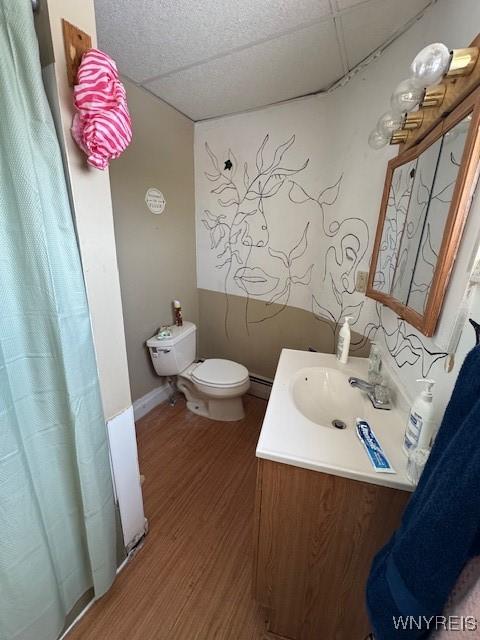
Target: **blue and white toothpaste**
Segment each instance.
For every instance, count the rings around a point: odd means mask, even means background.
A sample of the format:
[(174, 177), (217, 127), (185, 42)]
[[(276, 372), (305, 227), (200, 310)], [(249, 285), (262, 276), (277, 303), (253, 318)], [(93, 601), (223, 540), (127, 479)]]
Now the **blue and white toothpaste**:
[(356, 423), (356, 428), (357, 434), (365, 449), (375, 471), (381, 473), (396, 473), (384, 452), (376, 437), (367, 421), (357, 418)]

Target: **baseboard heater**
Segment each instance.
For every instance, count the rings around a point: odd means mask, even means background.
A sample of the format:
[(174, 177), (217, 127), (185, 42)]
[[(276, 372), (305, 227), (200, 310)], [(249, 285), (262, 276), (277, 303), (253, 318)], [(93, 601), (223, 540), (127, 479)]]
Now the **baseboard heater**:
[(272, 387), (273, 380), (265, 377), (254, 374), (249, 375), (251, 385), (248, 394), (264, 399), (268, 399), (270, 395)]

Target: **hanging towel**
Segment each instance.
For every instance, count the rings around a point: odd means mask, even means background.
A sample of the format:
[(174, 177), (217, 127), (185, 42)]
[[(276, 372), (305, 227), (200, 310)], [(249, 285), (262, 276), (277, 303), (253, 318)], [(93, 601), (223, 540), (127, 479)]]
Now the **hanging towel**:
[(420, 630), (417, 624), (421, 616), (428, 618), (441, 614), (449, 594), (467, 561), (480, 553), (480, 347), (475, 347), (468, 355), (462, 367), (433, 448), (417, 488), (407, 506), (400, 526), (386, 546), (375, 556), (367, 585), (367, 605), (376, 640), (387, 640), (400, 638), (413, 639), (426, 637), (433, 627), (422, 619)]
[(132, 135), (131, 122), (127, 104), (125, 89), (119, 78), (115, 62), (105, 53), (97, 49), (90, 49), (83, 56), (77, 75), (77, 83), (74, 89), (74, 103), (76, 110), (72, 126), (72, 136), (87, 155), (87, 160), (90, 165), (100, 169), (105, 169), (111, 159), (119, 157), (130, 143)]

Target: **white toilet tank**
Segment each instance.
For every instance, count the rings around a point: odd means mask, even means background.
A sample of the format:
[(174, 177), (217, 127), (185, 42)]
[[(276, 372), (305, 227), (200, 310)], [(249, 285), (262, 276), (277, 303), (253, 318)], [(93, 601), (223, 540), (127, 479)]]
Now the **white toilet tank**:
[(155, 371), (160, 376), (166, 376), (177, 375), (194, 362), (196, 353), (196, 327), (192, 322), (184, 321), (183, 326), (179, 327), (175, 326), (169, 327), (172, 331), (172, 336), (166, 338), (160, 339), (155, 336), (146, 341), (149, 349)]

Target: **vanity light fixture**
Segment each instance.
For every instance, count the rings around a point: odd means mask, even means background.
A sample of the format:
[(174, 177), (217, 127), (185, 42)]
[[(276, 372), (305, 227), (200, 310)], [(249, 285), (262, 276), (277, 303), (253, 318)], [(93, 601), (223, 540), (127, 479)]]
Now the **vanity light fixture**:
[(424, 114), (422, 110), (421, 110), (407, 114), (403, 127), (404, 130), (413, 130), (419, 128), (423, 123), (424, 118)]
[(373, 149), (377, 150), (384, 147), (389, 143), (389, 139), (383, 135), (377, 130), (375, 128), (370, 134), (368, 141), (369, 146)]
[(421, 107), (436, 107), (440, 106), (443, 102), (446, 92), (447, 88), (445, 84), (440, 84), (427, 88), (422, 102)]
[(393, 145), (404, 143), (407, 141), (409, 135), (409, 131), (405, 129), (403, 129), (394, 132), (390, 140), (390, 144)]
[(449, 68), (446, 74), (447, 77), (456, 77), (469, 75), (473, 70), (477, 62), (479, 55), (479, 47), (468, 47), (470, 48), (457, 49), (453, 50), (451, 56), (451, 60)]
[(401, 113), (410, 112), (421, 103), (425, 93), (425, 89), (417, 85), (410, 77), (409, 79), (403, 80), (396, 88), (391, 97), (391, 104), (393, 112)]
[(402, 128), (404, 120), (404, 116), (400, 113), (392, 111), (388, 111), (383, 114), (380, 118), (377, 124), (377, 129), (383, 136), (388, 138), (390, 136), (396, 131)]
[(417, 55), (413, 61), (411, 66), (412, 76), (412, 81), (420, 87), (424, 88), (439, 83), (449, 68), (451, 59), (451, 54), (449, 49), (443, 43), (433, 43), (422, 49)]
[[(461, 77), (470, 75), (476, 67), (480, 54), (480, 48), (476, 46), (459, 49), (450, 50), (445, 44), (436, 42), (424, 47), (415, 57), (411, 65), (411, 77), (400, 82), (395, 89), (391, 97), (391, 111), (386, 112), (380, 117), (375, 130), (371, 132), (368, 141), (369, 146), (374, 149), (379, 149), (389, 144), (399, 144), (405, 142), (408, 137), (408, 131), (421, 128), (425, 121), (423, 112), (423, 108), (438, 108), (443, 104), (447, 91), (447, 85), (455, 84), (455, 79)], [(449, 79), (451, 82), (442, 83), (443, 78)], [(451, 103), (451, 92), (448, 97)]]

